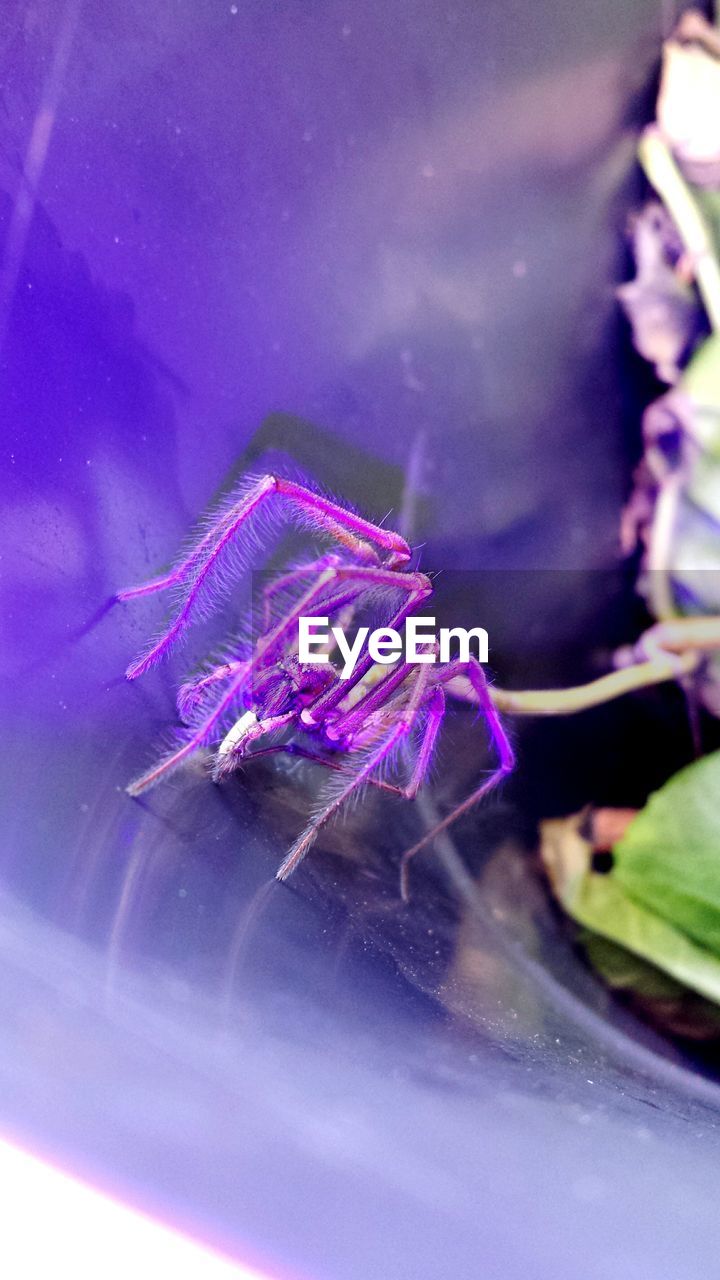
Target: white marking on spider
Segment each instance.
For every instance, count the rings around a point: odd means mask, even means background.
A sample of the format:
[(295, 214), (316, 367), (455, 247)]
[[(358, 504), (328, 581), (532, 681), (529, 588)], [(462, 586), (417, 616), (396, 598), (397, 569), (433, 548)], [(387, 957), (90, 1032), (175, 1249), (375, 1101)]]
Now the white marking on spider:
[(225, 736), (218, 748), (218, 756), (223, 757), (230, 754), (241, 740), (253, 729), (260, 724), (254, 711), (248, 710), (238, 719)]

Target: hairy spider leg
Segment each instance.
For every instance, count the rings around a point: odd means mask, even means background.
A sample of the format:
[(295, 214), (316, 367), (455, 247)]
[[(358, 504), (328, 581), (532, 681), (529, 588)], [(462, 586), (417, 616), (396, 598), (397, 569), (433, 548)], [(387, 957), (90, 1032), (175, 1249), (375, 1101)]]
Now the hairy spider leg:
[[(352, 574), (364, 576), (370, 583), (407, 591), (407, 599), (388, 622), (387, 629), (398, 629), (412, 611), (432, 594), (432, 584), (426, 575), (416, 571), (402, 572), (385, 568), (374, 568), (342, 566), (336, 573), (345, 576)], [(327, 712), (335, 707), (367, 674), (375, 664), (371, 656), (367, 654), (357, 664), (351, 676), (343, 682), (339, 679), (312, 704), (303, 719), (306, 724), (321, 722)]]
[(393, 530), (387, 530), (371, 522), (322, 496), (292, 481), (272, 476), (279, 494), (287, 497), (309, 512), (315, 512), (318, 527), (323, 528), (355, 554), (367, 557), (368, 543), (388, 554), (386, 562), (389, 567), (396, 568), (405, 564), (411, 559), (411, 550), (404, 538)]
[(312, 573), (319, 572), (341, 563), (339, 557), (333, 554), (329, 554), (314, 561), (298, 566), (276, 578), (264, 588), (262, 593), (263, 615), (262, 630), (266, 631), (272, 623), (272, 605), (276, 596)]
[(116, 600), (123, 602), (138, 597), (159, 592), (183, 582), (191, 570), (202, 558), (204, 553), (213, 550), (226, 527), (240, 515), (243, 519), (252, 512), (264, 496), (267, 486), (262, 486), (265, 478), (248, 490), (243, 482), (242, 494), (225, 509), (217, 514), (202, 537), (190, 550), (185, 558), (167, 573), (138, 586), (122, 590), (116, 593)]
[[(245, 762), (249, 762), (264, 756), (280, 754), (286, 754), (296, 758), (300, 758), (338, 773), (348, 773), (349, 771), (344, 763), (324, 757), (294, 742), (272, 744), (252, 750), (245, 757)], [(399, 786), (382, 779), (368, 778), (368, 784), (395, 795), (404, 796), (404, 790)]]
[[(202, 702), (206, 693), (215, 685), (231, 677), (242, 664), (241, 660), (229, 660), (218, 664), (206, 673), (198, 675), (181, 686), (178, 692), (176, 703), (179, 715), (184, 720), (195, 712)], [(346, 590), (337, 596), (325, 601), (316, 602), (315, 610), (326, 609), (331, 612), (356, 601), (365, 588), (356, 588), (352, 591)], [(253, 662), (254, 676), (269, 668)], [(286, 651), (292, 651), (290, 638), (286, 637)]]
[[(337, 540), (361, 560), (379, 561), (377, 547), (387, 554), (387, 563), (393, 567), (406, 563), (411, 555), (410, 549), (399, 535), (375, 525), (304, 487), (270, 474), (260, 478), (244, 495), (230, 513), (223, 513), (202, 540), (199, 546), (183, 563), (181, 576), (173, 581), (182, 582), (189, 576), (191, 580), (175, 616), (169, 626), (149, 650), (129, 666), (126, 673), (128, 679), (137, 678), (163, 657), (188, 624), (194, 607), (221, 554), (251, 516), (269, 499), (277, 495), (290, 501), (290, 515)], [(152, 589), (159, 590), (171, 583), (169, 579), (159, 579)], [(130, 589), (129, 593), (122, 593), (118, 598), (126, 599), (137, 593), (137, 589)]]
[[(197, 709), (207, 690), (217, 683), (229, 678), (241, 664), (241, 660), (229, 660), (218, 664), (209, 671), (199, 675), (181, 685), (177, 697), (177, 711), (183, 719)], [(315, 604), (315, 612), (325, 609), (331, 613), (348, 604), (353, 604), (366, 589), (363, 585), (350, 590), (346, 588), (343, 592), (326, 600), (317, 600)], [(333, 564), (339, 562), (335, 556), (329, 556), (286, 575), (289, 579), (297, 573), (298, 581), (307, 576), (310, 571), (322, 572)]]
[(400, 790), (405, 799), (411, 800), (415, 798), (427, 775), (438, 736), (446, 710), (445, 694), (441, 688), (435, 688), (432, 693), (428, 702), (425, 728), (409, 784)]
[[(395, 666), (391, 667), (383, 679), (359, 698), (350, 709), (333, 722), (326, 730), (326, 736), (332, 740), (352, 740), (354, 734), (362, 728), (363, 723), (381, 707), (415, 669), (415, 664), (399, 660)], [(349, 685), (349, 681), (344, 684)]]
[(236, 674), (244, 664), (242, 660), (233, 660), (220, 663), (205, 674), (183, 684), (179, 689), (176, 702), (178, 713), (184, 721), (198, 707), (208, 689)]
[(491, 741), (498, 759), (498, 764), (492, 774), (417, 842), (414, 846), (404, 852), (401, 859), (401, 895), (404, 901), (408, 901), (409, 891), (409, 862), (423, 848), (484, 798), (514, 767), (514, 753), (493, 703), (483, 667), (475, 657), (466, 662), (458, 661), (447, 664), (440, 674), (440, 683), (446, 683), (462, 675), (468, 677), (490, 730)]
[[(429, 590), (429, 581), (420, 574), (407, 574), (380, 566), (359, 566), (342, 564), (322, 570), (315, 588), (314, 610), (324, 609), (329, 613), (347, 604), (355, 604), (362, 595), (377, 588), (416, 591), (426, 584)], [(257, 680), (264, 669), (263, 659), (270, 655), (275, 662), (283, 650), (277, 638), (287, 639), (287, 633), (294, 620), (304, 612), (304, 607), (299, 614), (297, 608), (268, 636), (260, 637), (253, 662), (253, 678)], [(322, 692), (315, 701), (308, 700), (300, 712), (300, 722), (304, 728), (314, 728), (321, 724), (314, 711)], [(334, 673), (330, 689), (339, 686), (341, 697), (355, 685), (355, 680), (341, 681), (338, 674)], [(323, 596), (329, 586), (333, 587), (339, 583), (342, 589), (328, 598)]]
[(268, 477), (264, 477), (252, 487), (236, 505), (230, 514), (221, 516), (201, 542), (199, 550), (205, 553), (193, 555), (185, 563), (190, 565), (190, 582), (172, 622), (152, 646), (129, 665), (126, 671), (127, 678), (131, 680), (141, 676), (166, 654), (189, 623), (196, 603), (221, 554), (232, 540), (240, 528), (259, 508), (273, 490)]
[(430, 667), (425, 665), (418, 668), (414, 678), (414, 686), (395, 726), (365, 758), (364, 762), (344, 788), (327, 803), (316, 817), (312, 819), (277, 871), (277, 880), (285, 880), (294, 871), (310, 849), (323, 825), (360, 790), (391, 755), (394, 750), (411, 730), (423, 700), (429, 679)]
[[(388, 676), (365, 695), (346, 716), (332, 726), (332, 737), (336, 733), (341, 737), (357, 733), (362, 741), (362, 724), (372, 716), (377, 716), (384, 704), (388, 717), (399, 701), (391, 696), (415, 668), (410, 663), (399, 663)], [(440, 728), (445, 714), (446, 702), (444, 691), (438, 686), (430, 692), (427, 708), (427, 719), (409, 783), (404, 786), (392, 784), (391, 789), (400, 796), (408, 800), (414, 799), (427, 775)]]
[(492, 744), (498, 756), (499, 765), (506, 774), (514, 768), (515, 762), (514, 753), (493, 700), (483, 665), (476, 658), (472, 657), (468, 660), (457, 660), (447, 664), (439, 670), (439, 681), (444, 685), (460, 676), (465, 676), (469, 681), (475, 693), (480, 711), (483, 713), (490, 730)]
[[(290, 619), (285, 619), (276, 630), (277, 643), (269, 643), (268, 637), (261, 637), (252, 661), (252, 673), (250, 688), (254, 698), (256, 693), (260, 693), (260, 700), (267, 706), (269, 702), (271, 708), (274, 701), (273, 692), (280, 694), (288, 679), (277, 662), (292, 640), (287, 634), (295, 618), (291, 615)], [(368, 589), (364, 578), (354, 585), (346, 585), (343, 590), (333, 596), (322, 598), (331, 584), (337, 570), (330, 568), (323, 571), (322, 581), (318, 583), (313, 608), (316, 612), (323, 609), (330, 613), (349, 604), (354, 604)], [(232, 766), (230, 755), (237, 749), (232, 746), (218, 776), (223, 776), (229, 772)], [(340, 679), (331, 667), (328, 675), (332, 682)], [(302, 705), (313, 700), (307, 696)], [(299, 704), (293, 714), (300, 714)]]
[[(230, 504), (217, 514), (200, 540), (182, 561), (169, 572), (136, 587), (122, 590), (116, 594), (116, 599), (122, 601), (164, 590), (181, 582), (201, 554), (212, 546), (227, 525), (241, 513), (248, 498), (255, 496), (258, 501), (272, 491), (287, 495), (289, 499), (316, 511), (323, 527), (351, 550), (358, 552), (357, 539), (376, 545), (389, 555), (388, 563), (400, 565), (410, 560), (411, 551), (406, 542), (400, 535), (382, 528), (297, 483), (267, 473), (256, 480), (249, 492), (244, 481), (240, 496), (230, 497)], [(357, 534), (356, 540), (346, 538), (348, 532)], [(369, 548), (363, 546), (366, 555)]]
[(162, 760), (150, 770), (127, 787), (128, 794), (134, 797), (156, 784), (164, 776), (179, 765), (192, 753), (206, 742), (221, 717), (230, 707), (243, 688), (251, 669), (251, 661), (240, 664), (241, 668), (235, 675), (219, 700), (185, 744), (170, 756)]
[[(194, 751), (206, 742), (222, 717), (246, 685), (251, 675), (256, 657), (242, 663), (222, 696), (195, 730), (188, 742), (133, 783), (127, 789), (129, 794), (135, 796), (154, 784), (169, 771), (174, 769)], [(288, 631), (305, 611), (312, 608), (318, 596), (326, 586), (325, 575), (321, 575), (321, 580), (310, 587), (298, 601), (294, 610), (274, 628), (272, 632), (258, 642), (261, 657), (274, 644), (282, 641)]]
[[(409, 780), (405, 785), (391, 784), (392, 791), (406, 800), (414, 800), (427, 774), (441, 724), (445, 713), (446, 705), (444, 691), (438, 687), (427, 693), (422, 705), (427, 707), (426, 719), (417, 753)], [(397, 710), (402, 710), (405, 700), (401, 695), (389, 700), (384, 708), (375, 710), (372, 714), (376, 722), (367, 735), (360, 734), (360, 745), (364, 746), (378, 738), (378, 726), (386, 726), (393, 722)]]

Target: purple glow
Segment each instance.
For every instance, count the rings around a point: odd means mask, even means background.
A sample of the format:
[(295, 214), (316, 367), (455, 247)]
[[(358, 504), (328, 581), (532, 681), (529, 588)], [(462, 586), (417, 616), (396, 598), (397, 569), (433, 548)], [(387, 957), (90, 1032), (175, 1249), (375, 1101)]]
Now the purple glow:
[[(297, 623), (301, 617), (325, 617), (359, 609), (371, 599), (382, 600), (393, 624), (406, 617), (433, 592), (428, 577), (406, 567), (412, 552), (400, 535), (380, 527), (307, 488), (277, 476), (246, 479), (204, 527), (197, 541), (169, 574), (118, 594), (121, 602), (176, 587), (179, 599), (174, 617), (158, 639), (127, 670), (128, 680), (142, 675), (170, 652), (192, 620), (214, 608), (218, 583), (226, 588), (246, 568), (250, 554), (263, 555), (263, 531), (256, 518), (276, 513), (271, 499), (282, 499), (292, 521), (337, 543), (340, 552), (281, 573), (262, 593), (263, 629), (250, 656), (244, 658), (231, 643), (221, 664), (214, 663), (181, 689), (177, 700), (186, 725), (180, 744), (127, 789), (136, 797), (175, 770), (203, 745), (217, 746), (212, 780), (219, 781), (252, 756), (255, 742), (297, 729), (315, 738), (319, 763), (327, 763), (327, 752), (344, 754), (346, 761), (327, 784), (318, 809), (281, 864), (276, 877), (284, 881), (305, 857), (324, 825), (369, 784), (397, 772), (400, 746), (414, 744), (415, 754), (409, 783), (393, 783), (398, 794), (412, 800), (426, 779), (446, 707), (444, 688), (456, 677), (466, 675), (488, 726), (499, 766), (429, 834), (402, 855), (402, 892), (406, 897), (408, 860), (489, 792), (513, 767), (513, 752), (490, 697), (483, 667), (476, 660), (416, 666), (402, 660), (378, 683), (364, 690), (362, 682), (373, 664), (369, 653), (347, 680), (330, 665), (327, 680), (297, 658)], [(360, 691), (355, 705), (342, 706), (353, 689)], [(399, 612), (394, 602), (400, 594), (404, 599)]]

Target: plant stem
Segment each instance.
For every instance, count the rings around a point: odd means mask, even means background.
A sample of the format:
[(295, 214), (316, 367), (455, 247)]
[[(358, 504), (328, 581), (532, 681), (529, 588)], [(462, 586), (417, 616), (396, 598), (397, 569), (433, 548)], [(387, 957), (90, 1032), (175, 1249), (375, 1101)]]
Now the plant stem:
[(608, 674), (584, 685), (559, 690), (506, 690), (495, 687), (490, 690), (493, 701), (499, 711), (508, 714), (550, 716), (572, 714), (597, 706), (636, 690), (679, 678), (695, 670), (700, 659), (696, 651), (677, 656), (670, 655), (634, 665)]

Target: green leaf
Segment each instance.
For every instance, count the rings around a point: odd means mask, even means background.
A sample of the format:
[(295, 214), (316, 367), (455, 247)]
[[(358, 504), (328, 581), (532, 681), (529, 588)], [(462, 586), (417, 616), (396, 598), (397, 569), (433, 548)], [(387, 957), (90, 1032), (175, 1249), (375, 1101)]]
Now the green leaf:
[(653, 912), (714, 954), (720, 957), (720, 752), (715, 752), (675, 774), (662, 789), (650, 797), (646, 806), (631, 823), (613, 851), (614, 861), (612, 879), (635, 903)]
[[(581, 929), (579, 939), (592, 965), (611, 989), (630, 992), (647, 1000), (677, 999), (689, 989), (664, 971), (617, 943), (588, 929)], [(720, 1009), (715, 1012), (720, 1018)]]
[(587, 929), (581, 929), (579, 938), (589, 961), (610, 988), (620, 993), (644, 1016), (671, 1034), (698, 1041), (716, 1041), (720, 1036), (720, 1007), (690, 989), (647, 961), (635, 955), (625, 948)]
[(637, 901), (626, 892), (613, 871), (606, 875), (591, 871), (591, 846), (580, 833), (582, 814), (571, 818), (544, 822), (541, 827), (541, 854), (553, 888), (564, 909), (580, 924), (626, 948), (669, 974), (679, 982), (720, 1004), (720, 958), (704, 947), (698, 945), (679, 928)]

